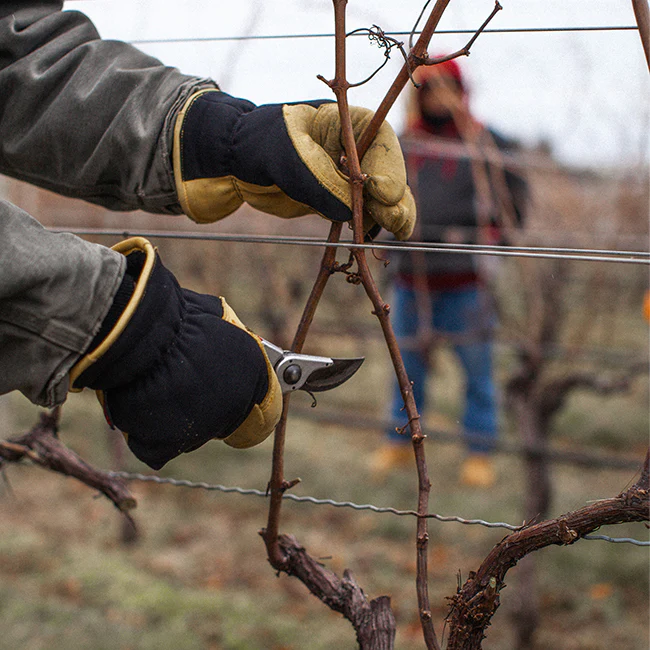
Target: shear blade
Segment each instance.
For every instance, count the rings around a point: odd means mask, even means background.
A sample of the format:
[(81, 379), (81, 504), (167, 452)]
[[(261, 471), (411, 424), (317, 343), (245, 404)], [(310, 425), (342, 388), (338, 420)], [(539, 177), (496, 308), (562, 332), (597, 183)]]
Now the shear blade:
[(365, 359), (365, 358), (340, 359), (332, 359), (333, 363), (330, 366), (317, 369), (312, 372), (306, 382), (302, 385), (301, 389), (310, 392), (316, 392), (327, 391), (340, 385), (349, 379), (359, 368)]

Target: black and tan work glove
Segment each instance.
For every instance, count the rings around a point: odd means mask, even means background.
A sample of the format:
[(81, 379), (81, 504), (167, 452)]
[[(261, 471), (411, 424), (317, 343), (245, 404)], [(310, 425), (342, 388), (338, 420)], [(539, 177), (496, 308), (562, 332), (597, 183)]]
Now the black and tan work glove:
[(223, 299), (181, 288), (172, 273), (165, 268), (150, 243), (145, 238), (132, 238), (113, 247), (127, 256), (126, 272), (109, 313), (88, 351), (71, 370), (71, 390), (87, 387), (97, 390), (108, 422), (122, 431), (132, 452), (152, 468), (158, 469), (181, 453), (192, 451), (212, 439), (221, 439), (232, 447), (245, 448), (261, 442), (272, 432), (280, 416), (282, 405), (281, 389), (259, 339), (245, 327)]
[[(351, 194), (347, 177), (339, 171), (338, 164), (343, 150), (339, 115), (336, 103), (322, 101), (258, 106), (216, 90), (203, 90), (189, 99), (176, 119), (173, 151), (176, 186), (182, 208), (189, 217), (198, 222), (212, 222), (231, 214), (244, 202), (264, 212), (287, 218), (316, 213), (332, 221), (347, 221), (351, 220)], [(364, 186), (364, 228), (369, 231), (376, 224), (403, 240), (410, 236), (414, 227), (416, 211), (414, 200), (406, 181), (406, 170), (399, 142), (391, 126), (384, 122), (361, 162), (362, 171), (368, 176)], [(354, 135), (359, 137), (374, 114), (369, 109), (351, 107)]]

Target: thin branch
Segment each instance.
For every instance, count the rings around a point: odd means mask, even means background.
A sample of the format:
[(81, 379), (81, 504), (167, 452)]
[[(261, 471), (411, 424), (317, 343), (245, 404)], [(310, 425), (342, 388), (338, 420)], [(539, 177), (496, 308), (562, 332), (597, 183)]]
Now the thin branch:
[[(352, 189), (354, 236), (355, 243), (363, 243), (362, 218), (363, 214), (362, 175), (359, 162), (377, 133), (385, 117), (410, 76), (414, 68), (427, 62), (426, 50), (430, 39), (450, 0), (438, 0), (416, 44), (410, 53), (407, 61), (366, 129), (355, 146), (351, 126), (345, 129), (345, 122), (350, 120), (344, 82), (332, 85), (339, 104), (343, 129), (343, 140), (347, 155), (347, 163)], [(425, 514), (428, 510), (431, 485), (423, 445), (424, 437), (410, 382), (389, 317), (390, 307), (383, 301), (369, 268), (364, 249), (352, 249), (357, 263), (362, 284), (374, 307), (374, 313), (380, 322), (404, 402), (410, 428), (418, 475), (418, 513)], [(428, 531), (426, 518), (420, 516), (417, 527), (416, 585), (420, 621), (427, 648), (436, 650), (440, 648), (433, 625), (428, 590)], [(495, 9), (469, 44), (473, 43), (478, 35), (501, 7), (497, 1)]]
[[(350, 179), (353, 217), (353, 240), (356, 245), (363, 245), (363, 186), (365, 179), (359, 163), (378, 131), (392, 105), (410, 77), (412, 69), (425, 62), (428, 43), (449, 1), (438, 0), (414, 49), (359, 141), (355, 143), (347, 96), (350, 85), (346, 78), (345, 14), (346, 0), (333, 0), (335, 16), (335, 39), (336, 69), (334, 80), (326, 82), (336, 96), (341, 121), (342, 139), (346, 155), (342, 162)], [(418, 513), (424, 516), (428, 511), (430, 484), (423, 446), (424, 437), (410, 384), (389, 317), (390, 308), (382, 299), (368, 266), (364, 249), (353, 248), (352, 253), (357, 263), (359, 277), (379, 319), (395, 370), (409, 418), (418, 474)], [(290, 564), (287, 548), (282, 546), (279, 534), (279, 524), (282, 495), (289, 485), (284, 478), (283, 455), (288, 402), (285, 398), (283, 415), (275, 435), (272, 476), (269, 486), (271, 501), (266, 529), (262, 532), (271, 564), (278, 570), (287, 571)], [(440, 650), (433, 625), (428, 593), (428, 577), (427, 563), (428, 537), (426, 517), (420, 516), (417, 525), (417, 569), (416, 584), (420, 619), (427, 649)], [(316, 282), (292, 347), (296, 352), (301, 349), (316, 308), (328, 279), (334, 270), (334, 247), (326, 249)], [(340, 235), (340, 226), (337, 233), (332, 225), (329, 242), (337, 242)], [(305, 575), (302, 580), (311, 589), (309, 576)], [(359, 639), (359, 630), (351, 616), (352, 623)]]
[[(418, 513), (427, 513), (431, 485), (426, 464), (423, 445), (424, 437), (422, 433), (419, 416), (409, 380), (389, 317), (390, 308), (381, 297), (367, 262), (365, 250), (353, 248), (352, 252), (357, 263), (359, 276), (366, 292), (374, 307), (373, 313), (378, 317), (394, 367), (408, 416), (418, 471)], [(348, 84), (346, 78), (344, 42), (337, 50), (336, 77), (330, 85), (336, 96), (341, 120), (342, 135), (352, 196), (353, 224), (353, 239), (356, 244), (363, 244), (363, 190), (364, 176), (360, 164), (363, 153), (355, 142), (347, 95)], [(417, 526), (416, 588), (418, 600), (420, 620), (427, 648), (436, 650), (440, 648), (433, 625), (428, 590), (428, 521), (423, 517), (418, 519)], [(335, 10), (343, 22), (345, 2), (335, 2)]]
[[(273, 453), (271, 478), (269, 483), (270, 503), (266, 527), (262, 532), (270, 562), (276, 570), (284, 570), (285, 560), (279, 542), (279, 525), (283, 495), (288, 488), (288, 484), (284, 476), (284, 451), (290, 394), (285, 394), (284, 399), (283, 412), (275, 431)], [(308, 332), (329, 277), (335, 272), (336, 256), (336, 247), (327, 247), (324, 252), (318, 275), (306, 304), (291, 347), (293, 352), (301, 352)], [(335, 243), (339, 240), (342, 228), (342, 223), (333, 223), (330, 231), (328, 242)]]
[[(427, 21), (417, 41), (410, 51), (407, 60), (389, 89), (363, 134), (357, 143), (357, 149), (361, 160), (388, 113), (411, 76), (414, 70), (421, 65), (434, 64), (439, 61), (429, 59), (427, 51), (431, 37), (435, 31), (444, 12), (451, 0), (437, 0)], [(486, 21), (463, 49), (463, 53), (467, 53), (478, 35), (499, 10), (501, 6), (496, 1), (495, 8)]]
[(648, 0), (632, 0), (632, 3), (645, 55), (646, 61), (650, 71), (650, 11), (648, 3)]
[(410, 51), (407, 60), (389, 89), (363, 134), (357, 143), (358, 156), (362, 159), (369, 146), (399, 95), (411, 77), (413, 71), (426, 60), (428, 44), (450, 0), (437, 0), (429, 18), (415, 45)]
[(539, 410), (542, 415), (549, 418), (559, 411), (564, 405), (570, 394), (576, 389), (586, 389), (603, 396), (624, 393), (630, 390), (631, 383), (636, 376), (647, 372), (648, 368), (646, 363), (641, 362), (632, 366), (616, 376), (604, 377), (595, 372), (575, 372), (550, 380), (539, 388)]
[[(349, 573), (345, 574), (343, 582), (311, 558), (293, 538), (279, 535), (279, 524), (283, 494), (292, 485), (284, 479), (283, 456), (289, 403), (288, 394), (285, 399), (282, 417), (275, 433), (272, 474), (269, 489), (271, 497), (267, 527), (261, 533), (266, 545), (269, 560), (274, 568), (296, 576), (327, 605), (343, 614), (353, 625), (361, 648), (384, 650), (393, 649), (395, 633), (395, 621), (390, 608), (390, 601), (386, 596), (369, 602)], [(336, 248), (329, 247), (325, 250), (318, 276), (307, 303), (292, 346), (293, 352), (301, 350), (326, 284), (331, 274), (344, 268), (336, 264)], [(335, 2), (336, 46), (337, 76), (332, 85), (345, 89), (345, 2)], [(341, 223), (332, 225), (329, 237), (330, 242), (338, 242), (342, 227)], [(347, 123), (342, 119), (343, 131), (353, 135), (348, 112)], [(362, 191), (363, 178), (358, 175), (360, 179), (357, 183)], [(329, 589), (324, 590), (322, 585), (329, 585)], [(347, 597), (341, 596), (344, 591)]]
[(136, 501), (130, 493), (124, 480), (93, 467), (59, 441), (57, 434), (59, 407), (50, 412), (41, 414), (39, 422), (26, 434), (0, 442), (0, 464), (15, 463), (28, 460), (37, 465), (54, 472), (73, 477), (92, 488), (98, 490), (106, 496), (135, 528), (135, 523), (129, 513), (136, 505)]
[(417, 28), (429, 5), (432, 0), (427, 0), (422, 9), (409, 35), (409, 50), (413, 50), (413, 39), (416, 32)]
[(492, 12), (477, 31), (473, 35), (465, 46), (456, 52), (437, 58), (427, 58), (424, 63), (424, 65), (435, 65), (462, 56), (468, 56), (470, 53), (470, 49), (480, 34), (484, 31), (487, 26), (495, 16), (503, 8), (497, 0), (494, 8)]

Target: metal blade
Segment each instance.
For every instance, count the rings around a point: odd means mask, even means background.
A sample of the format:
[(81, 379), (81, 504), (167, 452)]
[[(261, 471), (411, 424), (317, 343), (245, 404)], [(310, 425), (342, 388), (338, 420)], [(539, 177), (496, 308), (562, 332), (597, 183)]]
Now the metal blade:
[(341, 359), (332, 359), (333, 363), (328, 366), (314, 370), (299, 389), (311, 392), (317, 392), (326, 391), (336, 387), (342, 384), (350, 378), (359, 368), (366, 358), (362, 357), (361, 358)]

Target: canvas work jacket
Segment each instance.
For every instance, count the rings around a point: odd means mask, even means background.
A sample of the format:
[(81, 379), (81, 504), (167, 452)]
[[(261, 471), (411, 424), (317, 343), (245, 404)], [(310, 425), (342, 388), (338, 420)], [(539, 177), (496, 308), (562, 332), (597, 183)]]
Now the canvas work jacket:
[[(66, 196), (79, 198), (116, 210), (140, 210), (171, 214), (181, 213), (175, 189), (171, 158), (171, 145), (175, 116), (190, 95), (204, 87), (217, 87), (211, 80), (184, 75), (125, 43), (101, 40), (90, 19), (76, 11), (62, 11), (62, 1), (9, 1), (0, 4), (0, 172)], [(34, 403), (47, 407), (63, 402), (68, 392), (68, 372), (91, 342), (109, 308), (124, 273), (124, 257), (107, 248), (81, 240), (73, 235), (51, 233), (18, 207), (0, 199), (0, 395), (18, 389)]]

